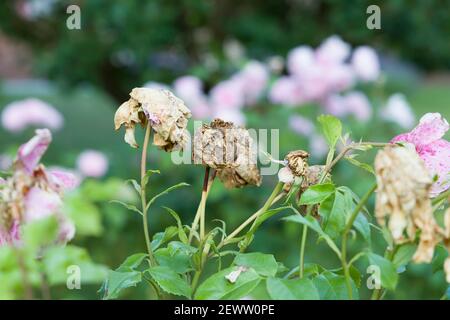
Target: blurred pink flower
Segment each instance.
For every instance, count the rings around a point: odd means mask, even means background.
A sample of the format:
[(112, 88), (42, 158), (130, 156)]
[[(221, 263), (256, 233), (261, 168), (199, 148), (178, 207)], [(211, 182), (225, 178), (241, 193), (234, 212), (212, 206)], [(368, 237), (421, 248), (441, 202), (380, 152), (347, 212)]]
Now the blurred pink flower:
[(366, 95), (361, 92), (357, 91), (348, 92), (345, 96), (345, 101), (348, 112), (354, 115), (356, 119), (363, 122), (367, 122), (371, 118), (372, 114), (372, 108), (370, 103)]
[(233, 122), (236, 125), (245, 125), (246, 121), (245, 115), (238, 109), (233, 109), (218, 107), (217, 107), (213, 109), (213, 118), (219, 118), (225, 121)]
[(344, 97), (338, 94), (333, 94), (328, 97), (323, 101), (323, 105), (325, 109), (326, 112), (337, 117), (343, 117), (347, 115), (348, 111), (345, 99)]
[(86, 150), (79, 155), (77, 159), (77, 167), (79, 171), (83, 176), (90, 177), (99, 178), (105, 175), (108, 170), (109, 164), (108, 158), (101, 152), (93, 150)]
[(418, 125), (410, 132), (395, 137), (391, 142), (404, 142), (414, 144), (416, 151), (424, 162), (431, 176), (437, 176), (437, 180), (433, 186), (431, 193), (432, 196), (436, 196), (450, 188), (450, 143), (442, 138), (449, 129), (449, 123), (438, 113), (426, 113), (421, 119)]
[(176, 95), (180, 97), (183, 100), (189, 105), (203, 95), (203, 86), (202, 82), (199, 78), (192, 76), (184, 76), (177, 78), (174, 82), (173, 87)]
[(324, 138), (321, 135), (315, 134), (311, 136), (309, 144), (310, 144), (310, 150), (312, 157), (316, 158), (317, 159), (322, 158), (327, 155), (328, 151), (328, 147), (327, 143)]
[(53, 189), (60, 191), (67, 191), (76, 189), (81, 183), (81, 177), (77, 173), (72, 170), (58, 167), (52, 167), (47, 170), (49, 181)]
[(2, 113), (2, 124), (5, 129), (11, 132), (20, 132), (30, 126), (41, 126), (56, 130), (60, 129), (63, 126), (64, 120), (61, 114), (52, 106), (38, 99), (32, 98), (9, 103), (4, 109)]
[(380, 75), (380, 67), (378, 57), (374, 49), (370, 47), (366, 46), (362, 46), (355, 49), (352, 58), (351, 63), (356, 74), (361, 80), (366, 81), (373, 81), (377, 80)]
[(39, 162), (41, 158), (46, 151), (48, 147), (52, 140), (52, 135), (48, 129), (36, 129), (36, 135), (26, 143), (20, 146), (18, 151), (17, 158), (17, 163), (24, 168), (27, 173), (31, 174)]
[[(321, 82), (324, 82), (326, 85), (326, 92), (336, 92), (343, 91), (348, 89), (354, 85), (355, 79), (354, 73), (352, 68), (347, 65), (341, 64), (336, 64), (326, 67), (325, 65), (321, 70), (322, 78)], [(316, 97), (320, 99), (320, 96)]]
[(234, 79), (230, 79), (225, 81), (221, 82), (216, 85), (211, 89), (210, 96), (211, 104), (216, 107), (225, 108), (238, 109), (244, 106), (244, 99), (242, 83)]
[(283, 104), (287, 106), (296, 106), (304, 102), (304, 98), (296, 81), (293, 77), (283, 76), (276, 80), (272, 86), (269, 93), (269, 98), (272, 103), (277, 104)]
[(344, 62), (349, 56), (351, 48), (349, 44), (345, 42), (338, 36), (334, 35), (324, 40), (321, 45), (317, 48), (316, 52), (316, 56), (317, 60), (321, 63), (330, 64), (336, 64)]
[(397, 123), (400, 126), (405, 129), (409, 129), (413, 127), (415, 123), (416, 119), (411, 107), (407, 101), (404, 95), (398, 93), (390, 96), (386, 104), (383, 108), (380, 113), (381, 117), (385, 120)]
[(246, 105), (254, 105), (261, 96), (265, 89), (268, 83), (269, 77), (269, 73), (265, 65), (257, 61), (254, 60), (247, 63), (241, 71), (235, 76), (241, 83)]
[(63, 204), (59, 194), (53, 191), (47, 191), (42, 189), (38, 187), (32, 187), (26, 195), (24, 203), (25, 213), (24, 218), (25, 222), (29, 222), (51, 216), (57, 213), (61, 208)]
[(308, 46), (300, 46), (293, 49), (288, 53), (287, 62), (287, 68), (289, 73), (295, 75), (300, 75), (311, 66), (315, 63), (315, 59), (314, 52), (312, 48)]
[(311, 121), (307, 118), (298, 115), (294, 115), (289, 118), (289, 127), (295, 132), (299, 134), (304, 136), (308, 136), (312, 135), (315, 131), (315, 127), (312, 121)]

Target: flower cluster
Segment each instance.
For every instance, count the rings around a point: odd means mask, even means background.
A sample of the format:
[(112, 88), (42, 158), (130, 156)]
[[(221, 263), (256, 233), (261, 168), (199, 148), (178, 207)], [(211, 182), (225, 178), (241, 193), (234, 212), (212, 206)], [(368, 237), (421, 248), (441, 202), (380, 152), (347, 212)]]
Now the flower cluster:
[(63, 204), (62, 197), (64, 191), (75, 188), (78, 180), (71, 174), (63, 170), (48, 170), (39, 162), (52, 140), (51, 132), (47, 129), (38, 129), (34, 137), (20, 147), (14, 165), (14, 174), (4, 182), (0, 191), (0, 244), (15, 243), (20, 240), (20, 226), (26, 223), (51, 216), (55, 216), (59, 224), (58, 240), (63, 243), (72, 239), (75, 233), (75, 227), (69, 219), (62, 211)]

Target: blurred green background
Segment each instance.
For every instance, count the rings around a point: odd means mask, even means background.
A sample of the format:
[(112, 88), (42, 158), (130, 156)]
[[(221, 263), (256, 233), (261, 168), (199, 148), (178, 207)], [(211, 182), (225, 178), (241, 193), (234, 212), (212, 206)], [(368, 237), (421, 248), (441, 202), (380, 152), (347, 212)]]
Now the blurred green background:
[[(405, 94), (417, 117), (427, 112), (439, 112), (450, 119), (450, 1), (377, 1), (243, 0), (239, 1), (157, 0), (142, 1), (78, 0), (65, 1), (42, 0), (39, 15), (27, 18), (20, 14), (21, 5), (26, 1), (10, 1), (0, 2), (0, 110), (10, 102), (29, 97), (37, 97), (56, 107), (65, 117), (65, 127), (54, 135), (54, 141), (45, 158), (44, 163), (74, 168), (77, 155), (85, 149), (96, 149), (107, 154), (110, 166), (107, 176), (98, 181), (85, 181), (80, 195), (91, 205), (81, 204), (79, 211), (89, 222), (85, 232), (77, 235), (75, 243), (87, 248), (95, 261), (115, 269), (129, 254), (145, 251), (139, 216), (108, 202), (116, 196), (125, 179), (138, 177), (139, 154), (123, 142), (123, 135), (113, 131), (113, 114), (132, 88), (150, 81), (171, 84), (177, 77), (188, 74), (195, 75), (204, 81), (207, 90), (237, 70), (238, 66), (229, 59), (227, 44), (238, 43), (244, 50), (244, 57), (264, 61), (273, 56), (285, 56), (290, 49), (303, 43), (316, 47), (328, 36), (337, 34), (353, 46), (370, 45), (379, 52), (385, 78), (382, 88), (368, 92), (374, 109), (380, 108), (391, 93), (400, 92)], [(151, 211), (150, 232), (154, 234), (173, 222), (160, 206), (168, 206), (178, 212), (186, 225), (191, 223), (199, 201), (203, 170), (200, 166), (181, 165), (174, 168), (169, 155), (151, 147), (148, 168), (160, 169), (162, 174), (151, 181), (151, 193), (156, 193), (171, 185), (184, 181), (192, 185), (159, 200)], [(276, 176), (265, 176), (262, 187), (228, 191), (219, 183), (215, 183), (208, 201), (207, 214), (211, 222), (214, 218), (225, 220), (229, 228), (236, 226), (260, 207), (276, 183)], [(254, 108), (246, 110), (247, 126), (253, 128), (280, 128), (280, 157), (294, 149), (308, 148), (308, 141), (287, 128), (288, 117), (295, 112), (315, 120), (318, 106), (310, 105), (294, 110), (263, 102)], [(287, 266), (292, 267), (298, 262), (299, 226), (282, 223), (276, 218), (269, 221), (257, 234), (251, 249), (273, 254)], [(441, 296), (446, 287), (442, 271), (434, 273), (431, 266), (411, 266), (401, 275), (399, 289), (391, 298), (435, 299)], [(344, 124), (355, 140), (386, 141), (403, 130), (396, 125), (375, 119), (368, 125), (348, 118)], [(350, 185), (357, 194), (363, 195), (373, 179), (369, 174), (345, 163), (338, 166), (334, 175), (340, 185)], [(0, 153), (14, 153), (18, 145), (32, 136), (33, 128), (18, 134), (11, 134), (0, 128)], [(337, 264), (323, 244), (310, 240), (307, 251), (307, 262), (317, 262), (329, 267)], [(85, 287), (80, 292), (68, 291), (62, 287), (56, 290), (58, 298), (98, 298), (99, 284)], [(68, 30), (65, 26), (68, 4), (77, 4), (81, 7), (82, 30)], [(382, 30), (366, 29), (366, 7), (377, 3), (381, 9)], [(145, 287), (129, 292), (123, 298), (145, 298)], [(373, 159), (373, 150), (366, 160)], [(313, 159), (318, 164), (324, 159)]]

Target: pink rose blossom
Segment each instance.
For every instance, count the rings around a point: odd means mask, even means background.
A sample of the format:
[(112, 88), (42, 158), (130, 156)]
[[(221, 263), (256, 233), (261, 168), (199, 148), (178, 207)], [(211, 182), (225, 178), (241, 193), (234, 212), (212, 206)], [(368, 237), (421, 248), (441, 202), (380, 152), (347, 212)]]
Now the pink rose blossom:
[(349, 44), (343, 41), (340, 37), (335, 35), (328, 38), (317, 48), (316, 53), (316, 57), (321, 63), (330, 64), (335, 64), (344, 62), (350, 54), (351, 49)]
[(198, 100), (203, 94), (203, 86), (202, 82), (199, 78), (192, 76), (184, 76), (175, 80), (173, 86), (176, 95), (180, 97), (183, 100), (189, 105), (194, 101)]
[(432, 176), (437, 176), (437, 180), (433, 186), (430, 194), (434, 197), (450, 188), (450, 143), (442, 138), (449, 129), (449, 123), (438, 113), (426, 113), (421, 119), (418, 125), (411, 132), (399, 135), (390, 142), (404, 142), (414, 144), (416, 151), (424, 162), (428, 170)]
[(109, 165), (108, 158), (102, 153), (98, 151), (92, 150), (86, 150), (79, 155), (77, 159), (77, 168), (81, 174), (87, 177), (92, 177), (99, 178), (103, 176), (107, 173)]
[(298, 115), (294, 115), (289, 118), (289, 127), (295, 132), (301, 135), (305, 136), (309, 136), (313, 134), (315, 130), (315, 126), (314, 126), (313, 122), (306, 118)]
[(287, 62), (287, 68), (290, 74), (297, 75), (301, 74), (311, 66), (315, 63), (315, 59), (314, 52), (312, 48), (308, 46), (300, 46), (293, 49), (288, 53)]
[(372, 108), (368, 99), (364, 93), (356, 91), (346, 93), (345, 97), (345, 101), (348, 112), (353, 114), (358, 121), (366, 122), (371, 119), (372, 113)]
[(241, 83), (246, 105), (253, 105), (260, 98), (266, 87), (269, 79), (269, 73), (265, 65), (257, 61), (249, 61), (245, 66), (236, 76)]
[(244, 104), (244, 100), (243, 89), (241, 81), (231, 79), (219, 83), (211, 89), (210, 96), (211, 101), (212, 105), (216, 106), (220, 106), (222, 108), (240, 109)]
[(246, 121), (245, 115), (238, 109), (233, 109), (218, 107), (217, 107), (213, 109), (213, 118), (219, 118), (225, 121), (233, 122), (236, 125), (245, 125)]
[(60, 191), (68, 191), (76, 189), (81, 183), (81, 177), (78, 176), (78, 174), (71, 170), (63, 168), (55, 167), (47, 169), (47, 173), (51, 184), (54, 189)]
[(390, 121), (396, 123), (405, 129), (409, 129), (413, 127), (416, 119), (411, 107), (407, 101), (404, 95), (398, 93), (390, 96), (385, 106), (381, 111), (381, 117), (385, 120)]
[(374, 49), (370, 47), (366, 46), (362, 46), (355, 49), (352, 58), (351, 63), (356, 74), (361, 80), (366, 81), (373, 81), (377, 80), (380, 74), (380, 67), (378, 57)]
[(30, 175), (34, 169), (40, 161), (41, 158), (46, 151), (48, 147), (52, 140), (51, 132), (47, 129), (38, 129), (35, 136), (26, 143), (20, 146), (18, 151), (17, 160), (20, 165), (27, 171)]
[(0, 225), (0, 247), (13, 244), (17, 244), (19, 242), (20, 238), (20, 227), (18, 222), (14, 220), (12, 227), (8, 230), (4, 230)]
[(61, 114), (52, 106), (38, 99), (31, 98), (10, 103), (4, 109), (1, 116), (2, 124), (5, 129), (11, 132), (18, 132), (22, 131), (30, 126), (41, 126), (56, 130), (60, 129), (63, 126), (64, 120)]
[(303, 103), (305, 101), (300, 88), (298, 85), (296, 80), (292, 77), (284, 76), (275, 81), (275, 82), (271, 88), (269, 94), (269, 98), (272, 103), (278, 104), (282, 104), (293, 107)]

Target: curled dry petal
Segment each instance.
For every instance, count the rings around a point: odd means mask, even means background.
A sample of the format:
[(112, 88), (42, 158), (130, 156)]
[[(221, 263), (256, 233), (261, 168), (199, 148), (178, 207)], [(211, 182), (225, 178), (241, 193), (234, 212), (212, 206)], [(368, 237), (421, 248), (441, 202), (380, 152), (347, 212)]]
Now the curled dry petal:
[(116, 130), (119, 130), (122, 125), (124, 126), (126, 131), (125, 134), (125, 142), (136, 149), (138, 146), (135, 139), (134, 133), (135, 129), (135, 125), (141, 123), (142, 118), (139, 114), (140, 110), (139, 104), (135, 99), (130, 99), (125, 102), (120, 106), (116, 112), (114, 120)]
[(47, 129), (38, 129), (35, 136), (26, 143), (19, 147), (16, 164), (24, 168), (27, 173), (31, 174), (39, 162), (41, 158), (47, 149), (52, 140), (51, 132)]
[(291, 151), (285, 158), (286, 162), (287, 160), (287, 165), (292, 172), (295, 176), (301, 177), (305, 175), (307, 171), (308, 165), (307, 161), (309, 157), (309, 153), (305, 151), (301, 150), (297, 150), (295, 151)]
[(188, 120), (191, 116), (191, 112), (185, 105), (183, 101), (175, 96), (170, 91), (162, 89), (140, 88), (135, 88), (129, 95), (139, 103), (147, 119), (155, 132), (154, 141), (155, 145), (166, 151), (171, 151), (183, 149), (187, 141), (188, 134), (186, 129)]
[(416, 231), (420, 229), (420, 239), (419, 246), (413, 258), (414, 262), (430, 262), (433, 256), (435, 246), (441, 239), (441, 231), (434, 218), (431, 201), (429, 195), (432, 184), (432, 180), (426, 168), (424, 163), (414, 151), (407, 147), (389, 146), (377, 154), (375, 161), (375, 167), (378, 187), (376, 202), (376, 217), (380, 225), (384, 225), (389, 218), (388, 227), (396, 244), (415, 240)]

